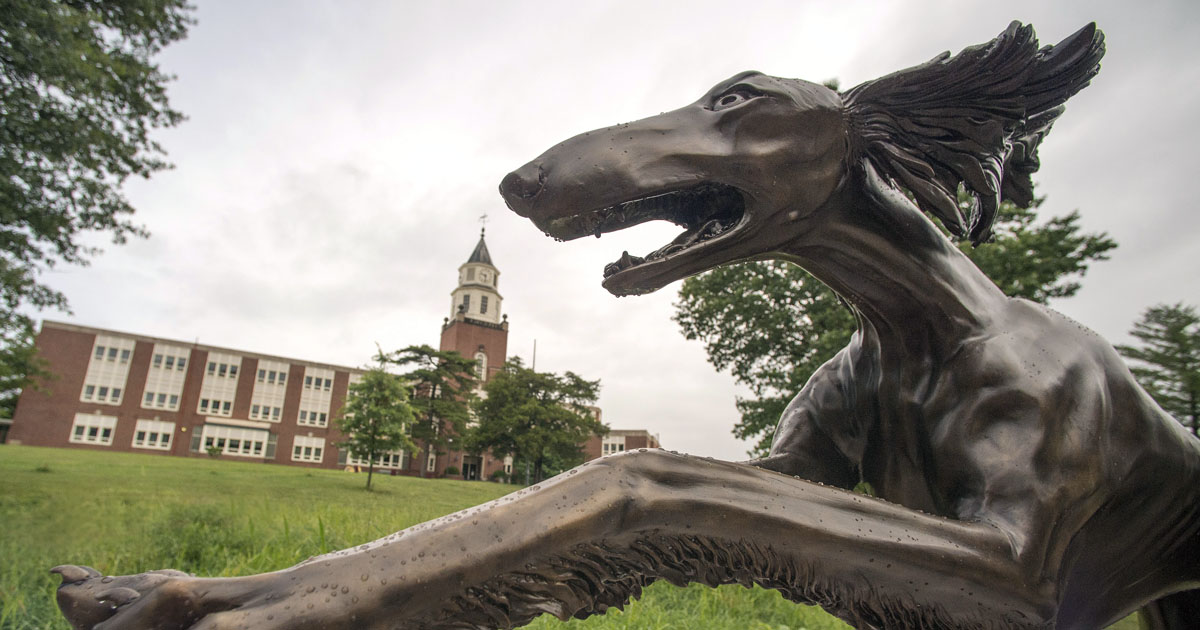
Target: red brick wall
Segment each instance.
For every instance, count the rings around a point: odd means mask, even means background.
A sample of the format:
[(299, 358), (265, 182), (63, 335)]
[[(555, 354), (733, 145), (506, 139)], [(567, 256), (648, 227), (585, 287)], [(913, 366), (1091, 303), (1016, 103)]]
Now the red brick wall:
[[(45, 361), (54, 378), (42, 380), (22, 392), (17, 404), (9, 437), (9, 443), (45, 446), (66, 446), (74, 417), (80, 406), (80, 397), (90, 355), (95, 341), (95, 335), (44, 327), (35, 340), (39, 356)], [(99, 408), (113, 408), (107, 405), (93, 405)]]
[[(46, 324), (36, 339), (38, 350), (54, 377), (36, 387), (25, 388), (19, 399), (8, 439), (10, 443), (182, 456), (207, 456), (205, 452), (194, 453), (190, 451), (191, 438), (205, 423), (205, 416), (196, 412), (209, 353), (205, 348), (193, 347), (180, 399), (180, 410), (142, 409), (141, 405), (155, 341), (137, 338), (130, 364), (121, 405), (112, 405), (79, 401), (97, 333), (135, 339), (137, 335)], [(338, 454), (334, 444), (343, 438), (335, 427), (336, 415), (346, 397), (350, 371), (323, 366), (334, 371), (328, 428), (300, 426), (296, 423), (306, 364), (278, 357), (290, 365), (281, 421), (270, 425), (269, 431), (277, 436), (275, 460), (221, 455), (225, 459), (240, 461), (262, 461), (311, 467), (338, 468)], [(117, 422), (111, 446), (73, 444), (68, 441), (75, 414), (82, 412), (116, 416)], [(132, 442), (138, 419), (160, 420), (175, 423), (176, 428), (169, 451), (134, 448)], [(233, 404), (233, 419), (248, 420), (259, 359), (234, 350), (228, 352), (242, 357), (237, 390)], [(293, 462), (291, 456), (295, 435), (310, 435), (326, 439), (321, 463)], [(164, 343), (187, 347), (185, 342), (163, 340)]]

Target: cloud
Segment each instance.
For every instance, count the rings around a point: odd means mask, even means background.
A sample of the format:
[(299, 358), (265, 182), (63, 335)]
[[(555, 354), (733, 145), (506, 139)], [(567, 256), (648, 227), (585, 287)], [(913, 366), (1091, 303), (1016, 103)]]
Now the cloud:
[(698, 344), (685, 341), (670, 320), (676, 286), (644, 298), (614, 299), (599, 287), (601, 269), (624, 250), (645, 253), (672, 238), (674, 228), (650, 225), (602, 238), (557, 244), (503, 207), (495, 188), (505, 173), (573, 134), (687, 105), (717, 81), (745, 69), (851, 85), (992, 38), (1014, 17), (1034, 23), (1045, 43), (1055, 42), (1094, 18), (1108, 34), (1109, 51), (1095, 84), (1075, 98), (1042, 149), (1039, 189), (1055, 214), (1081, 208), (1085, 230), (1109, 232), (1121, 245), (1111, 262), (1094, 265), (1079, 296), (1056, 306), (1109, 337), (1120, 337), (1143, 307), (1158, 301), (1198, 300), (1196, 220), (1187, 186), (1199, 171), (1195, 112), (1200, 110), (1197, 5), (1179, 2), (1145, 6), (1109, 1), (1075, 6), (1037, 2), (760, 2), (731, 8), (727, 2), (447, 3), (275, 4), (199, 2), (198, 25), (162, 56), (164, 69), (179, 76), (170, 93), (190, 121), (159, 136), (178, 168), (127, 188), (152, 239), (110, 248), (88, 268), (61, 269), (48, 276), (71, 300), (79, 323), (347, 365), (363, 364), (375, 348), (436, 342), (458, 270), (477, 240), (479, 215), (488, 213), (488, 244), (501, 273), (500, 288), (511, 324), (510, 351), (528, 359), (537, 338), (539, 368), (601, 378), (605, 420), (617, 428), (649, 428), (670, 448), (736, 460), (746, 447), (732, 438), (734, 384), (709, 366)]

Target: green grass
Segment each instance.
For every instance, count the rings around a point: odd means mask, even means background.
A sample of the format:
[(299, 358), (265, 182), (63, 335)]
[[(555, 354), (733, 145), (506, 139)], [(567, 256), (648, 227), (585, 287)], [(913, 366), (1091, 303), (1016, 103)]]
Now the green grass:
[[(372, 540), (392, 532), (505, 494), (514, 487), (487, 483), (375, 476), (376, 490), (364, 491), (364, 476), (338, 472), (216, 460), (0, 445), (0, 630), (67, 629), (53, 602), (57, 580), (46, 569), (64, 563), (91, 565), (104, 573), (125, 574), (170, 567), (206, 576), (244, 575), (286, 568), (310, 556)], [(691, 630), (834, 630), (848, 627), (816, 608), (793, 605), (772, 591), (736, 587), (679, 589), (661, 582), (647, 589), (642, 600), (603, 616), (564, 623), (545, 615), (528, 627), (540, 630)], [(1136, 630), (1136, 623), (1115, 628)]]

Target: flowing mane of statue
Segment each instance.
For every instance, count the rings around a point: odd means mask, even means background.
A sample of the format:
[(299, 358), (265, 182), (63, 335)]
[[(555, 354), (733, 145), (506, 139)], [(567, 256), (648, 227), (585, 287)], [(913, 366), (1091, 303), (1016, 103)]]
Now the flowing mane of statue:
[[(1200, 628), (1200, 505), (1200, 443), (1152, 403), (1108, 344), (1082, 326), (1039, 305), (1005, 296), (935, 228), (926, 211), (957, 235), (986, 243), (1000, 200), (1029, 204), (1038, 148), (1067, 99), (1089, 83), (1104, 52), (1102, 34), (1091, 24), (1055, 46), (1039, 48), (1032, 28), (1015, 23), (993, 41), (839, 92), (811, 83), (745, 72), (720, 83), (696, 102), (669, 113), (571, 138), (505, 178), (500, 189), (510, 207), (559, 240), (602, 234), (651, 220), (670, 220), (685, 229), (672, 243), (644, 256), (625, 255), (605, 268), (604, 286), (615, 295), (643, 294), (718, 265), (769, 257), (795, 262), (834, 289), (853, 308), (859, 327), (850, 344), (816, 373), (782, 415), (769, 457), (740, 465), (650, 450), (603, 458), (505, 498), (279, 572), (242, 578), (204, 579), (167, 571), (108, 579), (85, 567), (61, 566), (60, 606), (76, 628), (331, 628), (480, 629), (516, 627), (543, 613), (579, 618), (621, 605), (652, 581), (761, 584), (797, 602), (817, 603), (858, 628), (1100, 628), (1143, 606), (1152, 628)], [(966, 217), (954, 201), (961, 186), (976, 202)], [(878, 500), (846, 491), (864, 479), (876, 489)]]

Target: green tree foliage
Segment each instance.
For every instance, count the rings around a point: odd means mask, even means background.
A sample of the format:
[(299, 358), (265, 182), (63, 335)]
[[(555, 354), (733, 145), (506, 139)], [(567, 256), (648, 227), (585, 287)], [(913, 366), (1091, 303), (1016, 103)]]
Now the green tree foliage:
[(366, 372), (361, 380), (350, 387), (348, 397), (337, 418), (337, 426), (347, 439), (335, 446), (347, 449), (351, 455), (368, 461), (367, 490), (371, 488), (374, 464), (385, 453), (398, 450), (413, 451), (416, 446), (406, 432), (406, 428), (413, 420), (412, 410), (408, 403), (408, 392), (400, 377), (386, 372), (381, 366)]
[[(853, 315), (837, 295), (802, 269), (789, 263), (768, 261), (718, 268), (683, 282), (674, 318), (687, 338), (701, 340), (714, 367), (730, 371), (738, 383), (748, 386), (752, 395), (736, 399), (741, 418), (732, 431), (738, 438), (756, 440), (750, 455), (761, 456), (767, 453), (776, 423), (786, 406), (814, 371), (848, 343), (856, 325)], [(1040, 199), (1028, 210), (1005, 201), (999, 209), (995, 241), (974, 249), (966, 242), (958, 245), (1006, 294), (1045, 303), (1048, 299), (1073, 295), (1081, 287), (1078, 280), (1093, 261), (1106, 259), (1116, 243), (1104, 234), (1081, 234), (1078, 212), (1037, 223), (1036, 212), (1044, 200)], [(969, 203), (962, 196), (959, 204)]]
[(416, 415), (410, 432), (414, 440), (424, 445), (426, 452), (443, 452), (464, 434), (470, 415), (470, 402), (474, 397), (473, 390), (477, 381), (477, 362), (454, 351), (438, 351), (427, 345), (413, 345), (388, 354), (381, 353), (378, 358), (382, 363), (394, 365), (407, 371), (399, 375), (410, 388), (410, 404)]
[(19, 320), (0, 321), (0, 419), (12, 419), (19, 394), (36, 377), (41, 383), (54, 376), (45, 369), (44, 360), (38, 357), (29, 321)]
[(67, 308), (66, 296), (40, 282), (38, 274), (58, 263), (83, 264), (98, 250), (79, 243), (84, 232), (108, 232), (116, 244), (147, 232), (129, 221), (133, 209), (120, 190), (128, 176), (146, 177), (169, 166), (159, 145), (149, 138), (153, 129), (176, 126), (184, 117), (169, 106), (165, 86), (169, 79), (151, 59), (167, 44), (184, 38), (191, 20), (185, 0), (7, 0), (0, 9), (0, 196), (0, 340), (6, 391), (44, 373), (27, 371), (36, 367), (21, 349), (32, 345), (33, 321), (20, 309)]
[(1134, 361), (1131, 370), (1138, 381), (1163, 408), (1194, 434), (1200, 435), (1200, 318), (1195, 307), (1181, 304), (1171, 305), (1161, 304), (1148, 308), (1130, 332), (1141, 344), (1137, 346), (1121, 345), (1116, 348), (1124, 356)]
[(590, 436), (607, 434), (608, 429), (594, 415), (589, 406), (595, 404), (600, 386), (599, 381), (589, 381), (569, 371), (562, 375), (537, 372), (524, 366), (519, 358), (512, 358), (487, 383), (484, 390), (485, 395), (475, 402), (474, 409), (478, 423), (468, 434), (468, 449), (477, 453), (489, 451), (498, 456), (512, 455), (519, 465), (529, 463), (532, 473), (532, 482), (538, 482), (554, 469), (563, 469), (582, 462), (581, 446)]

